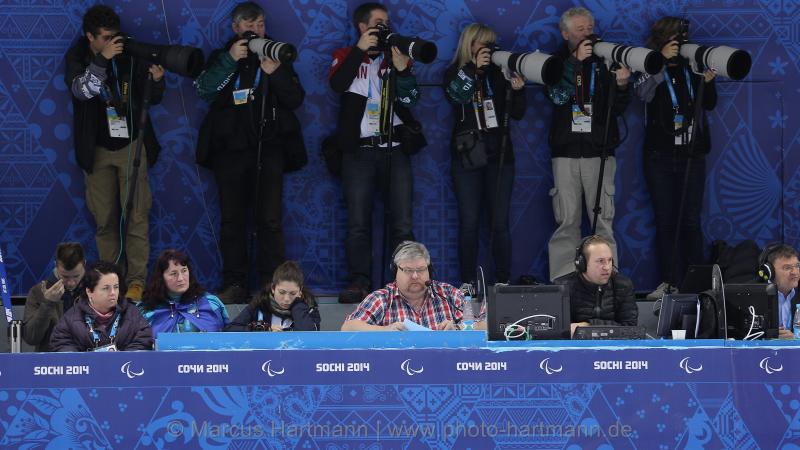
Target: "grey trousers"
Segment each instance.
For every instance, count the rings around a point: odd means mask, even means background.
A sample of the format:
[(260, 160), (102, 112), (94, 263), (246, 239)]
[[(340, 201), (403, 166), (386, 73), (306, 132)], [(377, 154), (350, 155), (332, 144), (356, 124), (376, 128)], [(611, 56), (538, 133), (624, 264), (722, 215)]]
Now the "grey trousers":
[[(575, 271), (574, 263), (576, 248), (581, 241), (582, 199), (585, 203), (589, 219), (592, 220), (601, 158), (569, 158), (559, 157), (552, 159), (554, 186), (550, 191), (555, 219), (558, 226), (549, 240), (549, 264), (551, 280)], [(612, 228), (613, 224), (616, 162), (614, 157), (608, 157), (605, 166), (600, 205), (601, 209), (597, 223), (597, 233), (610, 241), (615, 265), (617, 264), (617, 250)]]

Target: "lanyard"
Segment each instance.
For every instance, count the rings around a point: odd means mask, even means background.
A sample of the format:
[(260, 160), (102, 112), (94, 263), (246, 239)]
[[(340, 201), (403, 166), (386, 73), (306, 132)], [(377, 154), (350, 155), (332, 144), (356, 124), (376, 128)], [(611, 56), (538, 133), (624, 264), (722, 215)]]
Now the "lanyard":
[(595, 83), (596, 73), (597, 63), (592, 63), (591, 69), (590, 86), (590, 94), (589, 98), (590, 104), (594, 95), (595, 89)]
[(493, 93), (490, 82), (489, 78), (490, 76), (488, 72), (487, 72), (485, 77), (484, 79), (484, 83), (486, 87), (487, 95), (488, 96), (486, 97), (493, 98)]
[[(664, 72), (665, 79), (671, 99), (674, 110), (678, 112), (679, 108), (678, 101), (674, 86), (673, 85), (672, 80), (666, 68), (665, 67)], [(685, 76), (690, 100), (693, 100), (694, 94), (690, 76), (688, 71), (684, 66), (684, 74)]]
[[(100, 340), (99, 333), (93, 327), (93, 319), (89, 315), (85, 315), (85, 321), (88, 327), (89, 327), (89, 331), (92, 335), (96, 347)], [(113, 343), (116, 332), (121, 316), (122, 315), (117, 311), (115, 319), (110, 332), (108, 335), (111, 342)]]
[[(121, 80), (119, 78), (116, 62), (113, 58), (111, 61), (112, 65), (112, 72), (114, 76), (115, 82), (114, 86), (116, 93), (116, 98), (121, 101), (121, 91), (120, 84)], [(107, 86), (104, 84), (102, 85), (100, 94), (102, 99), (107, 103), (111, 103), (111, 100), (115, 98), (108, 90)]]
[[(255, 81), (253, 86), (253, 90), (255, 90), (259, 85), (261, 77), (262, 69), (261, 71), (260, 66), (257, 70)], [(234, 90), (239, 90), (240, 82), (240, 75), (237, 75), (236, 82), (235, 80)]]

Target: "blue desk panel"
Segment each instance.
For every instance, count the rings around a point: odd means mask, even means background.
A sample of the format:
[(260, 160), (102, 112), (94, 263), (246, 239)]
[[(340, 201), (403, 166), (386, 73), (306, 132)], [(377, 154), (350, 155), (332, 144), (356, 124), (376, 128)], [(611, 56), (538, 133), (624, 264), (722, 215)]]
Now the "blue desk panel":
[[(337, 449), (462, 448), (547, 448), (570, 449), (621, 448), (658, 449), (689, 448), (798, 448), (800, 441), (800, 347), (780, 341), (772, 345), (676, 346), (674, 342), (649, 341), (649, 346), (624, 347), (624, 343), (592, 343), (593, 347), (522, 345), (491, 348), (424, 348), (423, 340), (453, 339), (438, 332), (412, 338), (411, 333), (373, 334), (372, 340), (412, 339), (405, 348), (369, 349), (290, 349), (227, 351), (182, 351), (0, 355), (0, 448), (110, 448), (288, 448)], [(332, 340), (363, 339), (346, 333), (334, 333), (325, 346), (337, 346)], [(285, 333), (262, 333), (292, 340)]]

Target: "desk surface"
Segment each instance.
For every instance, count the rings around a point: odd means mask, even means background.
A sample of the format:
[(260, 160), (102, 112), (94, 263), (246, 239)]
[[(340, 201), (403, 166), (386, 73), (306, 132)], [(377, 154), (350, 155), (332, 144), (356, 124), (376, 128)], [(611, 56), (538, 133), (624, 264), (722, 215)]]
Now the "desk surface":
[[(474, 339), (468, 334), (439, 332), (424, 336), (407, 333), (335, 333), (338, 339), (352, 342), (368, 334), (374, 340), (399, 339), (396, 349), (304, 349), (278, 346), (276, 350), (127, 352), (0, 355), (0, 448), (48, 443), (62, 449), (87, 444), (124, 448), (461, 448), (529, 447), (534, 441), (551, 448), (597, 448), (607, 444), (616, 448), (776, 448), (800, 443), (800, 348), (791, 342), (743, 343), (646, 341), (635, 347), (618, 342), (579, 343), (514, 343), (518, 346), (456, 348), (454, 339)], [(441, 340), (451, 348), (411, 348), (425, 340)], [(294, 342), (288, 333), (258, 333), (283, 342)], [(192, 337), (211, 342), (218, 336), (207, 334)], [(291, 333), (307, 337), (323, 333)]]

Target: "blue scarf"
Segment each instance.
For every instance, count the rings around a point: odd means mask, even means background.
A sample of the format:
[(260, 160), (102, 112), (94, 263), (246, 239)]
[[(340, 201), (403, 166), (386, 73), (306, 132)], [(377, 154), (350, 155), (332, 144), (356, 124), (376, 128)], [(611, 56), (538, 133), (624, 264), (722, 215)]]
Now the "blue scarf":
[(222, 323), (222, 319), (212, 307), (206, 297), (203, 296), (193, 301), (185, 302), (181, 302), (179, 298), (174, 299), (170, 297), (170, 304), (166, 307), (159, 307), (149, 313), (147, 318), (151, 324), (152, 331), (154, 336), (162, 332), (178, 332), (178, 326), (185, 321), (190, 321), (199, 331), (219, 331), (220, 324)]

